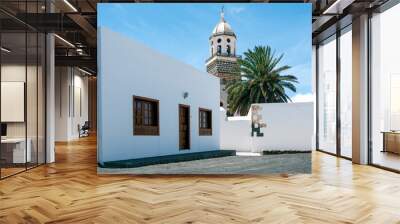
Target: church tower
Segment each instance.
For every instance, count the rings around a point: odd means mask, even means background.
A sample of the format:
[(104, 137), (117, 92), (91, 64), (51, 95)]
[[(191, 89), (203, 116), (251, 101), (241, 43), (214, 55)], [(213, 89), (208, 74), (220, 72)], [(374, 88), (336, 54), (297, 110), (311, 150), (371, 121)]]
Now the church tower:
[(230, 25), (226, 21), (224, 16), (223, 8), (220, 16), (220, 20), (213, 30), (211, 35), (209, 38), (210, 53), (210, 57), (206, 60), (206, 64), (207, 72), (215, 76), (220, 78), (221, 82), (221, 105), (225, 108), (227, 108), (227, 95), (224, 90), (225, 86), (225, 81), (230, 79), (235, 74), (239, 74), (239, 67), (237, 62), (238, 56), (236, 56), (236, 45), (237, 39), (235, 34)]

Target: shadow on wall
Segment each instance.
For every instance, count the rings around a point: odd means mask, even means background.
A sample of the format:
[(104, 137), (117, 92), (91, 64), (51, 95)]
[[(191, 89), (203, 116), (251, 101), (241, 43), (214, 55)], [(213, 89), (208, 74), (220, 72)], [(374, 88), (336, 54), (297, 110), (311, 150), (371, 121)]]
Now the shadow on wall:
[(230, 117), (226, 117), (226, 112), (222, 107), (220, 111), (221, 121), (220, 128), (220, 148), (247, 152), (278, 151), (311, 151), (312, 147), (314, 131), (313, 108), (313, 102), (307, 103), (279, 103), (253, 104), (247, 116)]

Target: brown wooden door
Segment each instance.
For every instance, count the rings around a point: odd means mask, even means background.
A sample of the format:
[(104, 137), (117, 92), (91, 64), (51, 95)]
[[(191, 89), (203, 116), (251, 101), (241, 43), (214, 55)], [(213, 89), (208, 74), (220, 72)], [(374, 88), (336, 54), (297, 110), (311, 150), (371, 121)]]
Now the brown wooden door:
[(179, 105), (179, 148), (182, 150), (186, 149), (190, 149), (190, 107), (186, 105)]

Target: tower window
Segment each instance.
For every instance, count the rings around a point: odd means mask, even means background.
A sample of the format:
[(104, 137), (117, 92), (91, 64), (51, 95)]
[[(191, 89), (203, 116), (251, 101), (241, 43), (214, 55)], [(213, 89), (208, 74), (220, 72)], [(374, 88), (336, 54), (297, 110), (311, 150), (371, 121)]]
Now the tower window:
[(218, 45), (217, 50), (217, 54), (221, 54), (221, 45)]
[(229, 44), (231, 40), (228, 38), (227, 41)]
[(220, 43), (221, 41), (220, 37), (217, 41), (217, 43)]
[(211, 41), (211, 47), (213, 45), (213, 41)]
[(227, 54), (230, 55), (231, 53), (231, 49), (230, 45), (227, 45)]

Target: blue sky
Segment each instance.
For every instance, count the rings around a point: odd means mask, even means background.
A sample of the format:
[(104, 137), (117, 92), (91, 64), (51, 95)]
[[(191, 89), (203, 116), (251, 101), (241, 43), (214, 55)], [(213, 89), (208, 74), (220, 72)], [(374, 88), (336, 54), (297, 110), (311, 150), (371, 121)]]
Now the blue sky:
[[(124, 34), (162, 53), (173, 57), (205, 72), (205, 61), (209, 56), (209, 44), (208, 39), (214, 27), (218, 23), (222, 6), (224, 6), (225, 18), (237, 35), (237, 53), (241, 54), (257, 45), (269, 45), (275, 50), (277, 55), (284, 53), (282, 63), (293, 67), (287, 72), (298, 77), (297, 94), (303, 95), (311, 93), (311, 4), (241, 4), (237, 3), (211, 4), (138, 4), (116, 3), (98, 4), (98, 26), (105, 26), (113, 30)], [(288, 91), (290, 96), (296, 95)]]

